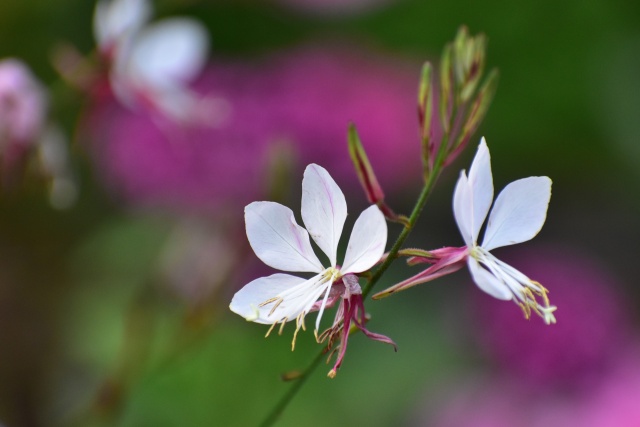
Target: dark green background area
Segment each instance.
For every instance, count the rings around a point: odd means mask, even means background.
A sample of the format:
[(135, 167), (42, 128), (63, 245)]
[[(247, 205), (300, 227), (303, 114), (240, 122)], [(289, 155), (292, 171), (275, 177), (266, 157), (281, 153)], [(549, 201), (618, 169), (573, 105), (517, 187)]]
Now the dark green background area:
[[(452, 39), (461, 23), (489, 37), (488, 66), (500, 68), (500, 82), (496, 98), (478, 135), (485, 135), (491, 148), (496, 189), (517, 178), (546, 174), (555, 181), (548, 220), (537, 242), (575, 247), (600, 258), (625, 284), (629, 299), (638, 304), (637, 282), (640, 223), (640, 2), (597, 0), (508, 2), (500, 1), (400, 0), (360, 15), (326, 16), (303, 14), (263, 1), (231, 1), (163, 0), (157, 3), (159, 17), (185, 13), (204, 21), (212, 37), (212, 57), (255, 57), (310, 41), (346, 40), (419, 61), (437, 59), (445, 42)], [(0, 200), (0, 407), (0, 425), (65, 425), (86, 407), (104, 378), (113, 374), (120, 356), (125, 318), (148, 284), (150, 270), (168, 229), (165, 219), (127, 211), (108, 198), (81, 149), (75, 159), (81, 172), (82, 191), (78, 206), (67, 212), (55, 212), (47, 205), (43, 191), (34, 181)], [(423, 407), (435, 405), (439, 390), (482, 365), (463, 339), (469, 320), (462, 301), (472, 283), (464, 271), (433, 284), (367, 306), (372, 314), (370, 329), (393, 337), (400, 351), (354, 335), (342, 369), (334, 381), (324, 378), (329, 367), (320, 367), (283, 417), (282, 426), (368, 425), (383, 426), (409, 423)], [(152, 322), (150, 360), (138, 368), (115, 415), (91, 414), (78, 425), (167, 426), (244, 426), (257, 424), (287, 388), (278, 374), (304, 367), (318, 352), (311, 333), (301, 334), (296, 352), (290, 353), (291, 328), (264, 340), (266, 330), (227, 312), (225, 300), (220, 304), (215, 327), (166, 361), (163, 344), (179, 329), (181, 309), (161, 298), (142, 302), (142, 324)], [(56, 117), (71, 135), (83, 101), (63, 88), (49, 62), (55, 45), (67, 41), (87, 53), (94, 47), (91, 26), (93, 3), (86, 0), (3, 0), (0, 4), (0, 58), (11, 56), (23, 59), (53, 91)], [(425, 247), (462, 244), (451, 215), (451, 194), (458, 169), (468, 166), (473, 152), (470, 148), (443, 177), (411, 242)], [(411, 193), (419, 187), (401, 196), (391, 195), (405, 211), (411, 205)], [(396, 267), (381, 286), (407, 274)], [(433, 233), (427, 224), (441, 224)]]

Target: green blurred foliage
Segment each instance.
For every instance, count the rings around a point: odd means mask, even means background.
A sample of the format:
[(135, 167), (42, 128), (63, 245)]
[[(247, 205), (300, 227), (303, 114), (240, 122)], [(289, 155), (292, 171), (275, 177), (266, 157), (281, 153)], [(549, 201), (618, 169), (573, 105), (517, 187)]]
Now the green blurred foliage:
[[(78, 208), (66, 213), (53, 212), (33, 185), (26, 186), (26, 193), (5, 197), (0, 207), (3, 298), (11, 294), (26, 315), (37, 314), (34, 323), (11, 311), (0, 325), (0, 339), (12, 348), (1, 359), (0, 420), (12, 425), (52, 425), (59, 424), (145, 426), (256, 425), (287, 389), (278, 374), (306, 366), (318, 349), (310, 332), (301, 335), (296, 352), (290, 352), (291, 327), (280, 337), (261, 338), (266, 330), (226, 312), (227, 301), (220, 301), (217, 321), (195, 332), (182, 324), (182, 310), (166, 295), (146, 299), (154, 285), (154, 264), (168, 227), (164, 221), (124, 212), (106, 197), (89, 166), (83, 165), (83, 191)], [(635, 257), (640, 230), (638, 194), (640, 148), (640, 96), (640, 2), (596, 0), (588, 2), (543, 0), (534, 2), (400, 0), (362, 15), (323, 17), (300, 14), (263, 1), (163, 1), (158, 3), (160, 16), (183, 12), (201, 19), (211, 31), (214, 58), (255, 56), (310, 40), (351, 39), (418, 60), (435, 59), (461, 23), (489, 37), (488, 68), (499, 67), (501, 76), (495, 101), (481, 129), (492, 149), (496, 187), (528, 175), (550, 175), (554, 180), (554, 195), (548, 223), (540, 238), (550, 242), (566, 241), (596, 250), (627, 279), (638, 273)], [(399, 425), (411, 418), (411, 411), (474, 360), (455, 341), (456, 320), (463, 310), (457, 298), (467, 276), (460, 275), (382, 302), (370, 303), (371, 330), (391, 336), (400, 346), (397, 354), (385, 346), (354, 335), (343, 367), (335, 380), (327, 380), (323, 366), (314, 374), (282, 419), (281, 425)], [(13, 56), (24, 59), (44, 82), (56, 88), (60, 85), (50, 63), (51, 50), (60, 42), (70, 42), (86, 53), (92, 49), (92, 2), (84, 0), (3, 0), (0, 4), (0, 57)], [(450, 195), (457, 168), (469, 165), (470, 149), (443, 178), (421, 224), (442, 223), (443, 229), (433, 230), (422, 224), (414, 244), (455, 244), (459, 242), (450, 213)], [(92, 405), (106, 378), (121, 379), (126, 386), (115, 416), (102, 418)], [(149, 340), (149, 354), (135, 368), (135, 375), (122, 377), (128, 321), (139, 309), (143, 314), (133, 318), (133, 341)], [(59, 112), (70, 133), (81, 104), (76, 101)], [(197, 338), (176, 353), (171, 346), (193, 332)], [(41, 343), (36, 345), (12, 337), (29, 335)], [(387, 282), (401, 275), (397, 268)], [(28, 372), (22, 378), (10, 372)]]

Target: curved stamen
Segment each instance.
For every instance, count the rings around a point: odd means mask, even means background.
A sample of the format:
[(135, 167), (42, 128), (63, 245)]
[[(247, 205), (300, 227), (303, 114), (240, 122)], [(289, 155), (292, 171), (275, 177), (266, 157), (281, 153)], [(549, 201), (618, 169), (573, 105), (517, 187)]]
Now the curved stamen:
[[(498, 259), (482, 247), (476, 246), (469, 254), (474, 258), (508, 289), (512, 293), (514, 302), (522, 309), (525, 318), (529, 319), (532, 312), (544, 319), (546, 324), (555, 323), (555, 318), (552, 313), (556, 310), (556, 306), (551, 306), (547, 295), (548, 290), (542, 286), (539, 282), (532, 280), (516, 269), (508, 264)], [(542, 300), (542, 304), (538, 301), (538, 297)]]
[(315, 333), (316, 337), (320, 322), (328, 301), (333, 282), (339, 277), (339, 270), (332, 267), (327, 269), (318, 275), (300, 284), (283, 291), (279, 294), (262, 302), (258, 306), (263, 307), (273, 304), (267, 316), (271, 317), (276, 313), (280, 313), (275, 319), (266, 336), (268, 336), (278, 323), (280, 326), (279, 334), (283, 332), (284, 324), (295, 316), (296, 320), (296, 327), (292, 342), (292, 351), (295, 347), (295, 342), (300, 329), (307, 330), (304, 321), (305, 317), (312, 309), (322, 295), (325, 294), (317, 317)]

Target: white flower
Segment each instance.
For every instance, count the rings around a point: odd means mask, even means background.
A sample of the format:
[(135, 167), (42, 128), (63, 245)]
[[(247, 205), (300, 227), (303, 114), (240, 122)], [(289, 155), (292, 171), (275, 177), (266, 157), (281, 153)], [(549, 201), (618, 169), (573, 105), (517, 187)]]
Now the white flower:
[[(305, 328), (304, 319), (309, 312), (319, 310), (315, 326), (316, 338), (322, 316), (329, 300), (332, 285), (346, 274), (364, 272), (376, 264), (383, 255), (387, 238), (387, 226), (383, 215), (375, 204), (366, 209), (355, 222), (342, 266), (337, 265), (337, 248), (347, 214), (347, 207), (343, 193), (325, 169), (312, 163), (305, 169), (302, 187), (302, 217), (306, 230), (297, 224), (292, 211), (285, 206), (272, 202), (253, 202), (245, 208), (245, 217), (247, 236), (253, 250), (262, 261), (273, 268), (286, 271), (316, 273), (310, 279), (279, 273), (252, 281), (235, 294), (229, 308), (249, 321), (273, 325), (269, 333), (278, 322), (283, 326), (287, 321), (296, 320), (296, 328), (292, 348), (295, 344), (295, 336), (300, 328)], [(309, 235), (326, 255), (330, 265), (325, 267), (315, 254), (310, 243)]]
[[(522, 308), (527, 319), (533, 311), (545, 320), (546, 324), (555, 323), (553, 312), (557, 307), (550, 306), (546, 289), (537, 282), (531, 280), (522, 273), (498, 259), (489, 252), (493, 249), (527, 241), (537, 235), (544, 223), (551, 193), (551, 180), (547, 177), (529, 177), (515, 181), (506, 186), (498, 196), (489, 217), (482, 244), (478, 245), (477, 241), (479, 233), (493, 201), (493, 186), (489, 150), (483, 137), (469, 172), (469, 177), (462, 171), (455, 190), (453, 203), (455, 219), (469, 252), (467, 263), (475, 283), (484, 291), (498, 299), (514, 301)], [(543, 304), (537, 302), (536, 297), (540, 297)]]

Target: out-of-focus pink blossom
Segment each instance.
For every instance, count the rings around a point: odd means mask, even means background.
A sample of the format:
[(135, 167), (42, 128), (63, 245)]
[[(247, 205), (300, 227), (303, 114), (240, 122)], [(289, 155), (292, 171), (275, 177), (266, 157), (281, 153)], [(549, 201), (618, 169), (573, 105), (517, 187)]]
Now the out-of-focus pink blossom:
[(47, 113), (47, 98), (45, 90), (33, 75), (27, 66), (19, 60), (10, 58), (0, 61), (0, 156), (2, 164), (2, 181), (9, 186), (23, 166), (27, 155), (36, 143), (43, 129)]
[(415, 106), (416, 76), (407, 70), (400, 59), (379, 57), (354, 46), (348, 48), (305, 47), (252, 62), (217, 62), (212, 65), (196, 88), (202, 93), (213, 93), (229, 102), (229, 111), (225, 121), (217, 128), (186, 128), (174, 123), (164, 123), (161, 127), (147, 117), (106, 105), (100, 106), (90, 129), (99, 140), (95, 148), (102, 175), (108, 186), (125, 199), (137, 205), (179, 206), (183, 208), (215, 208), (231, 202), (236, 208), (264, 196), (266, 172), (265, 159), (274, 147), (286, 144), (295, 150), (299, 166), (315, 162), (324, 165), (342, 182), (358, 185), (346, 142), (348, 122), (355, 122), (382, 186), (386, 189), (396, 189), (419, 177), (420, 170), (418, 133)]
[(475, 382), (467, 381), (450, 392), (441, 393), (439, 399), (446, 403), (430, 407), (437, 410), (430, 413), (419, 413), (415, 418), (415, 425), (426, 425), (438, 427), (538, 427), (562, 426), (599, 427), (637, 427), (640, 423), (640, 407), (637, 402), (640, 391), (640, 353), (636, 350), (629, 351), (630, 346), (616, 347), (618, 356), (613, 363), (613, 367), (602, 377), (588, 386), (567, 393), (556, 389), (533, 390), (513, 376), (508, 379), (503, 375), (487, 377)]
[(636, 351), (621, 357), (616, 368), (605, 380), (601, 386), (594, 390), (591, 397), (585, 401), (584, 406), (580, 412), (581, 418), (580, 426), (585, 427), (613, 426), (620, 427), (635, 427), (640, 425), (640, 406), (638, 402), (640, 394), (640, 352)]
[(23, 170), (30, 156), (38, 156), (40, 161), (36, 163), (37, 172), (49, 182), (50, 201), (53, 207), (63, 209), (71, 206), (75, 201), (77, 194), (76, 182), (72, 172), (69, 159), (68, 146), (65, 135), (57, 125), (48, 123), (48, 102), (46, 89), (36, 79), (26, 65), (16, 59), (6, 59), (0, 62), (0, 141), (1, 179), (4, 186), (8, 188), (12, 187)]
[(516, 427), (585, 426), (579, 421), (583, 418), (581, 414), (584, 402), (581, 395), (565, 395), (553, 392), (535, 393), (519, 382), (493, 377), (488, 377), (475, 382), (469, 381), (458, 386), (456, 390), (442, 393), (437, 399), (443, 403), (436, 406), (432, 403), (426, 407), (433, 409), (432, 413), (419, 413), (411, 425), (441, 427)]
[(593, 259), (573, 253), (569, 250), (548, 248), (541, 250), (518, 251), (508, 259), (513, 265), (527, 271), (532, 277), (551, 286), (553, 301), (563, 309), (553, 328), (525, 320), (521, 313), (511, 310), (491, 299), (478, 296), (473, 304), (478, 307), (476, 315), (479, 327), (475, 334), (484, 350), (496, 363), (499, 370), (529, 384), (543, 387), (556, 386), (579, 387), (595, 378), (610, 365), (629, 334), (629, 321), (628, 308), (620, 295), (618, 285), (613, 277)]
[(18, 60), (10, 58), (0, 61), (0, 142), (4, 150), (10, 144), (30, 145), (34, 142), (42, 130), (46, 116), (47, 104), (47, 98), (43, 88), (25, 64)]

